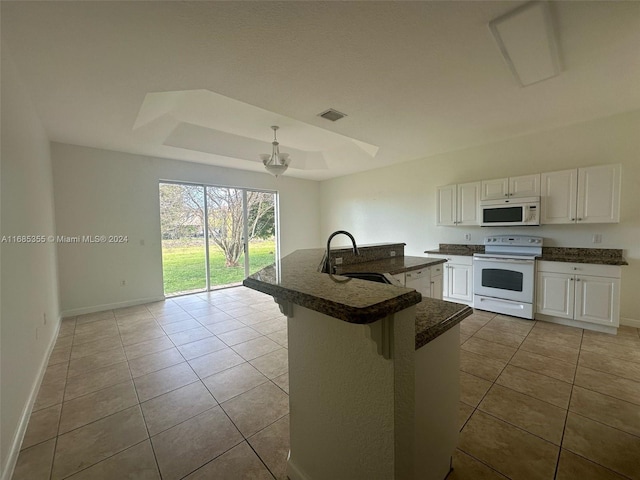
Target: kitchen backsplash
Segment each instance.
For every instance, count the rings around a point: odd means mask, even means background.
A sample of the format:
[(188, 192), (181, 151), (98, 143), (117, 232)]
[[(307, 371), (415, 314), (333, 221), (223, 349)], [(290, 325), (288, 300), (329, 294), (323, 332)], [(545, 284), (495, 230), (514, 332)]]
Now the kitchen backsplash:
[(335, 264), (335, 258), (342, 258), (342, 264), (346, 265), (362, 263), (391, 257), (391, 252), (395, 252), (395, 257), (400, 257), (404, 256), (405, 243), (389, 243), (385, 244), (367, 245), (358, 246), (359, 255), (355, 256), (351, 247), (347, 247), (331, 248), (332, 265)]

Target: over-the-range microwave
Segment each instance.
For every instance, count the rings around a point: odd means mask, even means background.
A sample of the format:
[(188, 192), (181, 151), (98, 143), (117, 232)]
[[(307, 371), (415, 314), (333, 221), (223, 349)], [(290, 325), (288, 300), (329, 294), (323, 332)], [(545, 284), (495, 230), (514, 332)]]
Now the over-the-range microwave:
[(521, 198), (517, 198), (490, 200), (485, 200), (480, 202), (481, 214), (481, 226), (485, 227), (494, 226), (535, 226), (540, 225), (540, 197), (525, 197)]

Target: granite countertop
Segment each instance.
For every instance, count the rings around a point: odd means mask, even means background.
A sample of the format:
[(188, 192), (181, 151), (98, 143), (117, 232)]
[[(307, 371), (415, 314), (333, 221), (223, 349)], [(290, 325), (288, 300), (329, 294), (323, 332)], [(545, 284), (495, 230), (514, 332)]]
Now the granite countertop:
[(245, 279), (243, 285), (273, 296), (278, 302), (287, 301), (351, 323), (365, 324), (374, 322), (389, 315), (405, 309), (420, 302), (422, 296), (413, 289), (326, 274), (320, 272), (325, 249), (308, 249), (296, 251), (285, 257), (278, 263), (265, 268)]
[(445, 255), (471, 256), (475, 253), (484, 253), (485, 250), (484, 245), (475, 245), (453, 244), (440, 244), (438, 249), (428, 250), (423, 252), (428, 254)]
[(622, 255), (622, 249), (600, 249), (578, 248), (556, 247), (543, 247), (543, 252), (539, 260), (548, 261), (593, 264), (621, 266), (629, 264)]
[(392, 257), (355, 264), (345, 265), (338, 267), (337, 273), (352, 272), (365, 272), (388, 273), (393, 275), (416, 270), (447, 262), (445, 259), (437, 259), (424, 257), (408, 256), (401, 256), (399, 257)]
[(473, 313), (472, 308), (466, 305), (435, 299), (424, 298), (416, 307), (416, 327), (415, 348), (416, 350), (423, 346), (451, 328)]
[[(608, 249), (565, 247), (543, 247), (542, 256), (537, 260), (576, 263), (608, 265), (629, 265), (622, 255), (622, 249)], [(439, 255), (448, 255), (471, 256), (475, 253), (484, 253), (484, 245), (440, 244), (438, 249), (428, 250), (424, 253)]]
[[(246, 278), (243, 285), (270, 295), (280, 302), (287, 301), (351, 323), (365, 324), (371, 323), (416, 304), (416, 336), (415, 349), (420, 348), (461, 321), (472, 313), (472, 309), (467, 306), (435, 299), (423, 298), (415, 290), (393, 285), (382, 284), (321, 273), (321, 269), (324, 256), (324, 249), (309, 249), (297, 251), (285, 257), (277, 264), (272, 265)], [(402, 264), (412, 269), (417, 264), (410, 258), (420, 258), (423, 264), (415, 268), (422, 268), (430, 260), (420, 257), (408, 257), (406, 262), (399, 257), (394, 257), (397, 266)], [(374, 271), (369, 264), (366, 271)], [(386, 270), (377, 273), (391, 273)]]

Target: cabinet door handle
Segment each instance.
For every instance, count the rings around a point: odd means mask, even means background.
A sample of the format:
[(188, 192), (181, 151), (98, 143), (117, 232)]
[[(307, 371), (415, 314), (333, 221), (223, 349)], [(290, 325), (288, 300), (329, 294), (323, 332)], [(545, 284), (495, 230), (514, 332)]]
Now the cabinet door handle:
[(580, 280), (580, 278), (577, 278), (576, 281), (579, 282)]
[(571, 282), (575, 280), (572, 278), (569, 279)]
[(505, 197), (509, 196), (509, 194), (505, 193), (504, 195)]
[(576, 221), (576, 219), (575, 218), (571, 218), (571, 221)]
[(584, 220), (581, 218), (576, 219), (579, 221), (580, 221)]

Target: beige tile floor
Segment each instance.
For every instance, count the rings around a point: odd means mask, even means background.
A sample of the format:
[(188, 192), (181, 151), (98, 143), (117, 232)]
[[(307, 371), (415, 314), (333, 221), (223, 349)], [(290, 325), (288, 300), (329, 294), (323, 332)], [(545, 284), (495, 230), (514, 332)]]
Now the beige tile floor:
[(640, 479), (640, 332), (637, 328), (621, 327), (617, 336), (542, 322), (535, 322), (477, 311), (461, 323), (461, 398), (459, 416), (461, 432), (459, 446), (454, 457), (454, 470), (447, 479), (495, 479), (534, 480), (538, 479), (589, 480)]
[(286, 321), (271, 297), (241, 287), (232, 289), (175, 298), (164, 302), (80, 316), (64, 320), (30, 419), (13, 479), (142, 479), (284, 479), (289, 444), (288, 423), (288, 371)]
[[(286, 321), (270, 297), (241, 287), (227, 290), (176, 298), (168, 301), (78, 317), (64, 321), (25, 436), (13, 479), (218, 479), (284, 479), (288, 447), (288, 378)], [(449, 479), (640, 479), (640, 336), (638, 330), (624, 327), (617, 337), (478, 311), (461, 324), (461, 363), (460, 442)]]

